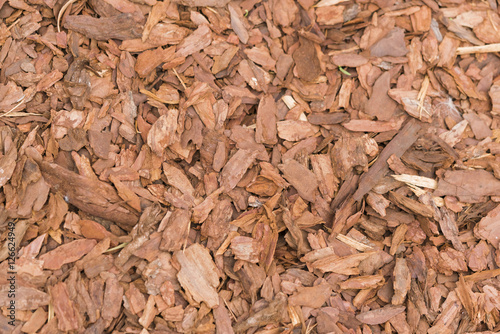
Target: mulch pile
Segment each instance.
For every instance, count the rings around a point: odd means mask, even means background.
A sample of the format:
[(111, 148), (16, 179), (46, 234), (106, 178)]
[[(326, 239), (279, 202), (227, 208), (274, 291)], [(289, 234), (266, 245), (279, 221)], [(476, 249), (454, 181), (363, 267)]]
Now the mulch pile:
[[(500, 18), (496, 1), (436, 0), (407, 1), (385, 0), (243, 0), (0, 0), (0, 308), (0, 333), (123, 333), (152, 334), (185, 333), (360, 333), (490, 333), (500, 330), (500, 114)], [(15, 244), (15, 297), (9, 297), (12, 251), (9, 244)], [(10, 323), (8, 307), (13, 299), (16, 306), (15, 324)]]

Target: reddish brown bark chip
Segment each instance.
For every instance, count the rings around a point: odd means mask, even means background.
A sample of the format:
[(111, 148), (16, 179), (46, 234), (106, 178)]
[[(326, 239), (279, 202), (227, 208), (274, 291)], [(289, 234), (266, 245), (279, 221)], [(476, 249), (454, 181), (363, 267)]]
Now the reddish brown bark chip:
[[(23, 310), (34, 310), (40, 307), (48, 305), (50, 301), (50, 295), (33, 287), (19, 286), (16, 289), (16, 293), (18, 293), (16, 300), (16, 309)], [(6, 307), (10, 306), (12, 298), (8, 296), (11, 288), (10, 283), (4, 284), (0, 286), (0, 292), (2, 292), (2, 296), (0, 300), (0, 307)]]
[(332, 61), (335, 65), (345, 67), (358, 67), (364, 65), (368, 63), (368, 59), (362, 56), (363, 55), (353, 54), (340, 54), (332, 57)]
[(400, 305), (404, 302), (406, 295), (410, 289), (411, 279), (411, 274), (408, 268), (406, 260), (402, 258), (397, 258), (396, 263), (394, 269), (394, 294), (392, 298), (392, 305)]
[(443, 196), (448, 195), (457, 196), (461, 202), (475, 203), (483, 201), (486, 196), (496, 196), (500, 195), (500, 181), (497, 179), (490, 173), (484, 170), (462, 170), (460, 171), (449, 171), (445, 172), (444, 177), (438, 181), (438, 186), (434, 193), (435, 196)]
[(176, 134), (178, 118), (178, 111), (175, 109), (169, 109), (166, 114), (157, 119), (151, 128), (148, 134), (147, 140), (148, 144), (155, 153), (160, 156), (162, 155), (164, 149), (178, 140), (178, 135)]
[(283, 173), (284, 177), (297, 191), (302, 198), (308, 201), (313, 202), (315, 198), (315, 195), (318, 184), (316, 177), (313, 172), (312, 172), (295, 160), (290, 159), (283, 164), (279, 166), (280, 169)]
[(118, 223), (124, 228), (130, 230), (133, 225), (137, 222), (138, 218), (137, 213), (126, 204), (122, 204), (122, 200), (112, 186), (106, 183), (79, 175), (52, 163), (40, 162), (40, 168), (45, 179), (51, 186), (55, 190), (61, 193), (68, 202), (91, 214), (105, 218)]
[(178, 262), (181, 268), (177, 275), (179, 282), (195, 301), (200, 302), (205, 302), (211, 309), (219, 305), (219, 299), (216, 290), (219, 284), (219, 278), (217, 270), (208, 250), (199, 244), (193, 244), (184, 251), (178, 251), (174, 253), (175, 260)]
[(140, 77), (145, 77), (153, 71), (157, 67), (163, 63), (168, 61), (174, 58), (175, 51), (173, 47), (165, 49), (158, 47), (160, 48), (145, 51), (139, 55), (135, 64), (135, 70)]
[(187, 37), (177, 46), (176, 51), (176, 57), (185, 57), (201, 50), (211, 44), (212, 40), (212, 34), (210, 28), (206, 25), (202, 25), (191, 34)]
[(90, 251), (98, 243), (94, 240), (90, 239), (83, 239), (79, 240), (76, 240), (66, 244), (62, 245), (55, 249), (51, 251), (40, 256), (40, 260), (44, 261), (43, 268), (48, 269), (55, 270), (61, 268), (62, 265), (69, 263), (75, 262)]
[(378, 120), (385, 121), (391, 120), (397, 107), (397, 103), (392, 99), (387, 94), (390, 88), (390, 72), (384, 72), (374, 83), (371, 97), (368, 101), (365, 108), (366, 111), (369, 115), (377, 117)]
[(273, 97), (267, 94), (260, 102), (257, 110), (256, 137), (255, 139), (257, 143), (261, 143), (266, 144), (273, 145), (277, 143), (276, 117), (277, 107)]
[(331, 287), (327, 284), (322, 284), (312, 287), (303, 287), (299, 288), (297, 292), (290, 296), (289, 301), (290, 305), (296, 305), (309, 307), (314, 308), (320, 308), (326, 301), (330, 297), (331, 291)]
[(90, 16), (76, 15), (71, 15), (66, 17), (64, 23), (65, 28), (76, 31), (90, 38), (98, 40), (106, 40), (113, 39), (124, 40), (138, 38), (141, 36), (142, 31), (139, 24), (134, 19), (133, 14), (125, 13), (114, 16), (98, 18), (94, 18)]
[(488, 240), (495, 248), (499, 249), (500, 237), (500, 205), (494, 209), (489, 212), (487, 216), (483, 217), (474, 229), (474, 234), (481, 239)]
[(398, 57), (406, 55), (408, 51), (405, 44), (404, 37), (404, 30), (400, 28), (394, 28), (384, 37), (373, 45), (371, 46), (370, 50), (372, 56), (379, 57), (389, 56)]
[(231, 325), (231, 319), (230, 314), (228, 310), (224, 304), (224, 300), (221, 299), (223, 298), (219, 298), (219, 306), (215, 308), (214, 309), (213, 311), (215, 320), (215, 324), (217, 331), (221, 331), (219, 332), (224, 333), (233, 334), (234, 332), (233, 328)]
[(54, 286), (50, 288), (50, 293), (56, 317), (58, 321), (58, 329), (62, 331), (69, 331), (78, 329), (80, 325), (78, 314), (73, 300), (71, 300), (69, 294), (67, 285), (63, 282), (60, 282)]
[(162, 239), (160, 243), (160, 249), (168, 251), (175, 251), (181, 249), (185, 245), (189, 232), (191, 214), (188, 210), (182, 209), (177, 209), (168, 217), (168, 221), (162, 235)]
[(247, 170), (255, 160), (256, 156), (258, 152), (254, 150), (250, 150), (240, 149), (232, 156), (224, 167), (221, 172), (221, 186), (225, 187), (228, 191), (229, 190), (233, 189), (241, 179)]
[(392, 319), (392, 318), (405, 311), (405, 306), (394, 306), (388, 305), (379, 309), (363, 312), (357, 315), (356, 318), (361, 322), (365, 324), (371, 325), (375, 325), (384, 323)]
[(301, 46), (293, 53), (293, 57), (296, 65), (297, 73), (298, 77), (306, 81), (313, 81), (319, 75), (321, 70), (319, 61), (314, 43), (306, 39), (301, 39)]
[(120, 313), (121, 306), (124, 293), (124, 289), (123, 289), (115, 275), (112, 274), (106, 281), (104, 293), (103, 298), (103, 304), (101, 309), (102, 319), (109, 320), (117, 317)]
[(359, 200), (363, 196), (384, 176), (388, 169), (387, 160), (390, 156), (394, 154), (398, 157), (402, 156), (407, 149), (412, 145), (418, 137), (418, 133), (421, 127), (415, 120), (410, 120), (401, 130), (384, 149), (375, 163), (370, 168), (368, 172), (361, 177), (359, 186), (353, 196), (355, 200)]

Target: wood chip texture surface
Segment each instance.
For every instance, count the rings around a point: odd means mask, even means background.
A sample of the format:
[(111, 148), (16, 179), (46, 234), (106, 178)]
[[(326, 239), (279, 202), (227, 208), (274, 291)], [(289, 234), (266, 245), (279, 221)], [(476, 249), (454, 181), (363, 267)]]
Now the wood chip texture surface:
[(383, 0), (0, 0), (0, 333), (165, 334), (181, 333), (340, 334), (447, 334), (500, 333), (500, 1), (434, 0), (407, 1)]

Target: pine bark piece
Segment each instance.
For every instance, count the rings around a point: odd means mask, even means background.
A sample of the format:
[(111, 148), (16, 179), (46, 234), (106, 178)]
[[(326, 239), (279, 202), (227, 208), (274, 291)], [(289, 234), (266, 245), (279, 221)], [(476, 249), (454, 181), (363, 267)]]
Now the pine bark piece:
[(367, 196), (366, 200), (369, 205), (379, 214), (383, 217), (387, 216), (386, 215), (386, 210), (389, 206), (390, 205), (390, 201), (386, 199), (383, 195), (370, 191)]
[(277, 122), (277, 131), (280, 138), (290, 141), (299, 141), (313, 136), (319, 131), (319, 127), (311, 124), (307, 121), (299, 120), (285, 120)]
[(439, 60), (437, 65), (438, 67), (451, 68), (455, 62), (457, 55), (456, 53), (457, 49), (460, 45), (460, 40), (456, 38), (451, 34), (446, 34), (439, 46), (439, 52), (438, 56)]
[(260, 258), (261, 248), (261, 243), (253, 238), (242, 236), (235, 236), (231, 241), (231, 245), (230, 247), (234, 255), (235, 259), (246, 261), (253, 263), (258, 263)]
[(43, 265), (44, 269), (56, 270), (61, 268), (65, 264), (74, 262), (78, 260), (83, 256), (92, 250), (95, 245), (97, 244), (96, 240), (90, 239), (80, 239), (62, 245), (51, 251), (44, 254), (40, 256), (40, 260), (45, 261)]
[(204, 24), (197, 28), (194, 32), (183, 40), (177, 47), (176, 53), (176, 57), (186, 57), (194, 53), (202, 50), (206, 47), (210, 45), (212, 41), (212, 33), (208, 25)]
[(411, 285), (411, 274), (408, 268), (406, 260), (403, 258), (397, 258), (394, 270), (394, 294), (391, 301), (393, 305), (401, 305), (404, 301), (409, 290)]
[(36, 88), (38, 92), (43, 91), (45, 91), (52, 86), (57, 82), (63, 78), (63, 73), (57, 70), (55, 70), (47, 74), (37, 83)]
[(500, 83), (496, 83), (491, 86), (491, 87), (488, 93), (491, 99), (492, 104), (492, 108), (491, 112), (496, 115), (500, 115)]
[(230, 14), (231, 20), (231, 26), (234, 31), (242, 43), (245, 44), (247, 43), (249, 38), (249, 34), (243, 22), (243, 16), (240, 8), (237, 8), (238, 5), (234, 4), (235, 3), (231, 3), (227, 6)]
[(282, 164), (278, 166), (283, 173), (284, 178), (294, 187), (302, 198), (310, 202), (314, 202), (315, 198), (315, 194), (318, 187), (318, 182), (314, 173), (295, 160), (291, 159), (286, 161)]
[(237, 277), (240, 281), (242, 285), (243, 290), (249, 295), (251, 300), (257, 300), (257, 293), (261, 288), (265, 281), (266, 277), (266, 273), (263, 267), (249, 262), (244, 262), (243, 266), (238, 270), (236, 272)]
[(340, 287), (342, 290), (353, 289), (371, 289), (376, 288), (384, 284), (386, 279), (381, 275), (370, 275), (368, 276), (360, 276), (351, 278), (345, 281), (340, 283)]
[(325, 257), (313, 262), (312, 267), (319, 270), (323, 272), (331, 272), (339, 274), (348, 275), (359, 275), (360, 272), (358, 267), (361, 262), (369, 257), (376, 252), (367, 252), (365, 253), (361, 253), (339, 257), (337, 255)]
[(3, 187), (10, 179), (13, 173), (16, 166), (16, 162), (18, 155), (16, 147), (12, 140), (12, 135), (9, 129), (5, 128), (2, 128), (2, 134), (5, 134), (5, 139), (3, 140), (2, 151), (4, 154), (0, 158), (0, 187)]
[(176, 209), (168, 218), (168, 222), (162, 235), (162, 239), (160, 245), (160, 249), (171, 252), (181, 249), (186, 242), (188, 237), (191, 217), (191, 212), (187, 210), (181, 209)]
[(258, 106), (257, 111), (256, 131), (255, 138), (256, 142), (264, 144), (273, 145), (277, 143), (277, 130), (276, 125), (277, 117), (276, 119), (277, 108), (276, 104), (272, 95), (265, 95), (261, 100)]
[(442, 207), (439, 211), (440, 212), (439, 219), (439, 224), (444, 236), (450, 241), (451, 241), (455, 249), (462, 252), (466, 250), (459, 238), (459, 232), (455, 217), (453, 213), (449, 211), (446, 207)]
[(332, 62), (337, 66), (346, 67), (359, 67), (364, 65), (368, 63), (369, 59), (362, 55), (350, 53), (344, 53), (336, 55), (335, 54), (332, 58)]
[(48, 313), (44, 311), (44, 309), (40, 307), (33, 313), (28, 321), (22, 326), (21, 330), (26, 333), (36, 333), (45, 323), (46, 322)]
[(387, 305), (383, 307), (375, 310), (363, 312), (357, 315), (356, 314), (356, 319), (365, 324), (371, 325), (375, 325), (382, 324), (390, 320), (394, 317), (403, 312), (407, 308), (404, 306), (399, 306)]
[(123, 51), (134, 52), (140, 52), (162, 46), (179, 44), (192, 30), (173, 24), (167, 23), (158, 23), (152, 29), (147, 40), (143, 42), (141, 39), (132, 39), (123, 41), (119, 48)]
[(235, 188), (236, 186), (248, 169), (254, 162), (259, 152), (254, 150), (240, 149), (231, 157), (224, 167), (221, 172), (221, 179), (220, 184), (228, 191)]
[(216, 290), (219, 284), (219, 277), (217, 273), (217, 269), (208, 250), (203, 246), (199, 244), (194, 244), (182, 251), (176, 251), (173, 258), (179, 263), (181, 268), (177, 275), (179, 282), (184, 289), (196, 302), (205, 302), (210, 308), (214, 308), (219, 305), (219, 297)]
[(371, 96), (367, 103), (365, 112), (372, 116), (376, 116), (378, 120), (383, 121), (390, 121), (393, 116), (397, 106), (397, 103), (393, 99), (389, 97), (388, 92), (390, 88), (390, 84), (391, 76), (389, 72), (384, 72), (375, 82), (373, 86), (373, 91)]
[(431, 328), (426, 333), (431, 334), (446, 333), (448, 328), (450, 327), (452, 323), (457, 317), (459, 313), (462, 309), (459, 299), (456, 294), (455, 291), (451, 291), (442, 305), (439, 315)]
[(229, 46), (224, 52), (222, 55), (218, 56), (214, 56), (214, 65), (213, 65), (211, 70), (214, 75), (226, 69), (229, 65), (231, 61), (239, 50), (239, 48), (235, 46)]
[[(40, 307), (48, 305), (50, 301), (50, 296), (46, 293), (39, 290), (33, 287), (22, 286), (16, 285), (16, 310), (34, 310)], [(13, 298), (8, 297), (9, 291), (11, 289), (9, 281), (5, 284), (0, 285), (0, 307), (6, 307), (10, 306), (10, 302)]]
[(327, 201), (332, 199), (338, 189), (339, 180), (335, 176), (331, 160), (329, 155), (325, 154), (319, 155), (311, 155), (310, 159), (313, 170), (319, 183), (319, 189), (321, 193)]
[(56, 284), (56, 285), (49, 289), (55, 312), (56, 317), (58, 321), (58, 329), (62, 331), (68, 331), (77, 330), (82, 324), (78, 320), (78, 313), (74, 301), (71, 300), (69, 296), (68, 288), (65, 282), (60, 282)]
[(163, 170), (169, 184), (176, 188), (184, 194), (187, 195), (194, 200), (195, 190), (192, 185), (190, 181), (183, 170), (180, 169), (173, 165), (167, 163), (163, 163)]
[(478, 305), (475, 301), (474, 294), (471, 288), (472, 283), (466, 283), (462, 275), (460, 275), (457, 284), (457, 288), (454, 290), (462, 305), (466, 311), (473, 323), (478, 323), (480, 322), (478, 314)]
[(481, 239), (486, 240), (493, 245), (496, 249), (500, 249), (500, 205), (492, 210), (484, 217), (480, 221), (474, 228), (474, 233), (477, 237)]
[(220, 296), (219, 299), (219, 306), (213, 310), (213, 314), (214, 316), (216, 329), (217, 333), (221, 333), (234, 334), (234, 332), (233, 328), (231, 324), (231, 318), (228, 310), (225, 305), (224, 301)]
[[(29, 221), (27, 220), (21, 220), (16, 223), (13, 231), (9, 231), (14, 233), (14, 235), (13, 239), (9, 240), (9, 241), (14, 243), (15, 245), (19, 245), (23, 239), (25, 234), (29, 227)], [(4, 242), (1, 248), (0, 249), (0, 261), (4, 261), (6, 259), (10, 256), (9, 246), (9, 242)]]
[(149, 295), (148, 302), (147, 300), (146, 306), (142, 315), (139, 319), (138, 321), (144, 328), (148, 328), (153, 321), (158, 312), (156, 307), (155, 306), (155, 302), (154, 295)]
[(368, 160), (367, 153), (372, 146), (376, 146), (376, 142), (371, 138), (364, 136), (358, 137), (347, 134), (341, 137), (335, 144), (331, 152), (331, 158), (334, 166), (336, 175), (345, 180), (347, 179), (349, 174), (353, 172), (353, 168), (361, 168), (366, 169), (368, 165)]
[(388, 171), (387, 159), (393, 154), (397, 157), (401, 157), (405, 153), (407, 149), (411, 147), (418, 137), (418, 134), (421, 128), (417, 121), (412, 119), (407, 123), (383, 150), (378, 157), (377, 161), (369, 169), (360, 179), (358, 188), (353, 196), (354, 200), (360, 201), (363, 196), (371, 190)]
[(288, 298), (289, 304), (295, 306), (295, 305), (308, 307), (315, 308), (320, 308), (329, 298), (332, 290), (331, 286), (327, 283), (323, 283), (312, 287), (300, 287), (293, 295)]
[[(330, 6), (320, 7), (316, 8), (315, 12), (317, 16), (317, 23), (323, 25), (335, 25), (339, 23), (344, 23), (344, 12), (345, 6), (341, 6), (335, 5), (337, 6)], [(339, 66), (346, 66), (344, 65), (336, 65)]]
[(349, 119), (349, 115), (346, 113), (321, 113), (317, 112), (319, 113), (312, 113), (308, 116), (308, 120), (311, 124), (316, 125), (329, 125), (338, 124), (346, 121)]
[(450, 275), (454, 272), (467, 272), (467, 266), (464, 253), (458, 251), (453, 248), (447, 248), (447, 249), (440, 251), (439, 254), (438, 269), (445, 274)]
[(487, 269), (491, 251), (487, 243), (483, 239), (477, 244), (475, 245), (467, 255), (467, 263), (469, 267), (472, 271), (479, 272)]
[(488, 126), (484, 120), (479, 117), (476, 113), (470, 112), (468, 113), (463, 114), (464, 119), (467, 120), (476, 138), (476, 139), (481, 140), (492, 136), (492, 131)]
[[(395, 88), (389, 90), (388, 95), (393, 99), (399, 103), (403, 105), (405, 111), (411, 116), (421, 121), (430, 123), (433, 115), (434, 109), (431, 105), (431, 100), (429, 96), (425, 96), (422, 103), (420, 103), (419, 98), (419, 92), (415, 90), (409, 90), (411, 91)], [(423, 108), (419, 108), (420, 105)]]
[(103, 300), (103, 305), (101, 310), (102, 318), (108, 321), (118, 317), (120, 313), (124, 292), (123, 288), (119, 281), (113, 273), (106, 281)]
[(408, 225), (403, 223), (401, 223), (396, 229), (393, 234), (392, 237), (391, 245), (390, 249), (389, 254), (393, 256), (395, 255), (399, 247), (404, 241), (406, 232), (408, 231)]
[(459, 89), (471, 98), (482, 100), (485, 99), (479, 93), (476, 86), (470, 77), (466, 75), (462, 68), (458, 67), (459, 66), (454, 66), (447, 72), (452, 75)]
[(252, 62), (261, 66), (264, 70), (269, 71), (275, 71), (276, 62), (271, 56), (267, 48), (263, 47), (255, 47), (249, 48), (244, 50), (244, 52), (248, 57), (252, 61), (248, 63), (252, 68)]
[(301, 79), (308, 82), (312, 81), (318, 77), (321, 72), (320, 61), (319, 61), (315, 45), (312, 41), (304, 38), (300, 38), (300, 47), (296, 49), (293, 54), (293, 58), (295, 62), (296, 66), (297, 76)]
[(109, 175), (109, 179), (114, 185), (117, 190), (119, 196), (126, 202), (135, 210), (138, 212), (141, 212), (141, 205), (139, 196), (138, 196), (117, 177), (113, 175)]
[(249, 329), (253, 327), (260, 327), (264, 326), (268, 324), (274, 324), (279, 323), (285, 318), (287, 306), (287, 299), (285, 293), (279, 292), (269, 304), (264, 308), (256, 312), (251, 312), (250, 316), (246, 319), (238, 323), (234, 327), (235, 333), (244, 333)]
[[(401, 313), (391, 318), (390, 322), (398, 334), (409, 334), (414, 333), (410, 327), (407, 321), (407, 316), (405, 313)], [(411, 312), (408, 309), (407, 313)]]
[(145, 209), (139, 220), (138, 224), (133, 228), (130, 234), (132, 239), (120, 252), (116, 258), (115, 263), (117, 266), (122, 267), (134, 252), (140, 248), (145, 242), (149, 240), (149, 237), (154, 230), (156, 224), (160, 221), (162, 212), (161, 208), (159, 204), (153, 204)]
[(147, 40), (152, 28), (167, 16), (167, 11), (169, 2), (157, 2), (151, 9), (142, 33), (142, 42), (145, 42)]
[(164, 115), (160, 116), (153, 125), (148, 133), (147, 143), (151, 148), (154, 153), (159, 156), (162, 156), (164, 149), (176, 142), (180, 139), (176, 131), (177, 131), (179, 111), (176, 109), (171, 109)]
[(297, 250), (297, 255), (305, 254), (310, 250), (308, 246), (304, 235), (294, 219), (292, 219), (292, 216), (289, 210), (287, 208), (283, 210), (283, 222), (288, 230), (289, 234), (287, 235), (295, 246)]
[(341, 108), (348, 109), (351, 105), (351, 95), (354, 88), (354, 80), (345, 80), (340, 87), (339, 96), (339, 108)]
[(73, 30), (82, 34), (89, 38), (104, 41), (112, 39), (125, 40), (137, 38), (140, 38), (142, 34), (142, 28), (134, 18), (134, 15), (129, 13), (124, 13), (117, 16), (96, 18), (85, 15), (70, 15), (65, 18), (64, 25), (65, 29)]
[(189, 7), (223, 7), (231, 0), (174, 0), (173, 2)]
[(434, 216), (434, 210), (430, 207), (424, 204), (410, 198), (401, 195), (396, 192), (390, 191), (389, 196), (390, 200), (394, 202), (405, 211), (412, 211), (409, 213), (414, 213), (422, 216), (430, 218)]
[(166, 49), (160, 47), (153, 50), (148, 50), (140, 53), (135, 64), (134, 68), (138, 75), (142, 78), (146, 77), (159, 66), (163, 63), (173, 59), (175, 56), (175, 47), (170, 47)]
[(354, 132), (380, 132), (397, 131), (401, 126), (403, 119), (395, 121), (390, 121), (386, 122), (382, 121), (358, 120), (351, 120), (347, 123), (343, 123), (343, 126), (347, 129)]
[(408, 52), (408, 50), (406, 47), (404, 29), (396, 27), (381, 39), (375, 43), (370, 47), (371, 56), (376, 57), (382, 57), (386, 56), (399, 57), (405, 56)]
[(496, 179), (491, 173), (485, 170), (477, 169), (475, 170), (457, 170), (455, 171), (449, 170), (444, 173), (444, 177), (438, 181), (437, 189), (433, 193), (434, 196), (444, 196), (449, 195), (458, 197), (461, 202), (472, 203), (484, 202), (487, 196), (496, 196), (500, 195), (500, 180)]
[(54, 191), (60, 192), (67, 201), (78, 208), (95, 216), (110, 220), (117, 223), (119, 226), (127, 231), (131, 230), (138, 220), (138, 214), (119, 197), (115, 189), (109, 184), (82, 176), (68, 170), (56, 164), (43, 161), (39, 161), (39, 165), (44, 178)]

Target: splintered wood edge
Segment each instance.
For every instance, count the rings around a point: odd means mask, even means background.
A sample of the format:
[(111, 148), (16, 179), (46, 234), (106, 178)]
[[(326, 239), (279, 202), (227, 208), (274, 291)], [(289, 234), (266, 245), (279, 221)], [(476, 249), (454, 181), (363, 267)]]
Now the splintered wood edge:
[(356, 249), (356, 250), (364, 252), (374, 250), (371, 246), (364, 244), (349, 237), (345, 235), (339, 234), (336, 237), (338, 240)]
[(406, 174), (402, 174), (400, 175), (392, 175), (392, 177), (396, 180), (407, 184), (425, 188), (434, 189), (438, 188), (437, 187), (437, 181), (433, 179), (426, 177), (414, 175)]
[(457, 48), (456, 53), (458, 55), (463, 55), (477, 53), (483, 53), (500, 52), (500, 43), (495, 43), (493, 44), (475, 46), (461, 47)]

